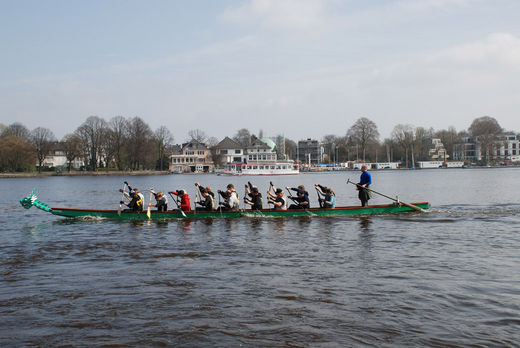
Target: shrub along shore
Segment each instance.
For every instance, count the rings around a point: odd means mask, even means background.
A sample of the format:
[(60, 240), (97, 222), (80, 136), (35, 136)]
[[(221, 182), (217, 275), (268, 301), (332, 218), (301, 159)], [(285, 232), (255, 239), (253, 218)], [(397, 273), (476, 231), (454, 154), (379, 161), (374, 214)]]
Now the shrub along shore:
[(38, 177), (61, 176), (128, 176), (151, 175), (164, 175), (168, 174), (168, 171), (141, 170), (139, 171), (106, 171), (101, 170), (97, 171), (72, 171), (71, 173), (65, 172), (44, 172), (40, 173), (36, 172), (30, 172), (8, 173), (0, 173), (0, 178), (27, 178)]

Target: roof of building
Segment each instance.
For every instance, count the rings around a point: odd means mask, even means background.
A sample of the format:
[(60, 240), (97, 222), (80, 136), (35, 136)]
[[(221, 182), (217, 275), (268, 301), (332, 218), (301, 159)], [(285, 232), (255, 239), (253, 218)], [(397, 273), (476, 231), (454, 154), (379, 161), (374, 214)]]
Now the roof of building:
[(180, 145), (173, 145), (171, 148), (171, 155), (180, 155), (182, 154), (182, 150)]
[(257, 149), (267, 149), (272, 150), (272, 148), (265, 142), (257, 138), (257, 137), (253, 135), (251, 138), (251, 144), (248, 146), (247, 147), (248, 149), (252, 148)]
[(207, 146), (205, 144), (193, 139), (193, 140), (190, 141), (186, 143), (182, 144), (182, 149), (188, 148), (196, 150), (207, 150)]
[(276, 146), (275, 142), (269, 138), (263, 137), (265, 138), (259, 139), (263, 142), (270, 147), (271, 151), (272, 149), (273, 151)]
[(237, 142), (227, 136), (215, 146), (215, 148), (220, 149), (242, 149), (242, 146)]

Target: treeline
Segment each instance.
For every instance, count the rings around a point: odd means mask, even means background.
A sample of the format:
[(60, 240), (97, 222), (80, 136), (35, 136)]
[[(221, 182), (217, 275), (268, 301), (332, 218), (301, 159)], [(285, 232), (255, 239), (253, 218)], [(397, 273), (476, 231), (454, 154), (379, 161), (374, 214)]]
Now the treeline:
[(416, 127), (409, 124), (399, 124), (394, 127), (389, 138), (380, 140), (379, 134), (376, 124), (367, 118), (360, 118), (349, 128), (344, 136), (327, 135), (322, 139), (322, 143), (326, 157), (325, 161), (338, 162), (352, 161), (373, 162), (401, 162), (408, 167), (417, 161), (430, 160), (430, 151), (432, 147), (432, 139), (440, 139), (447, 153), (451, 159), (456, 149), (456, 145), (462, 142), (463, 137), (475, 137), (479, 142), (482, 154), (482, 162), (489, 163), (496, 148), (497, 142), (502, 134), (506, 132), (493, 117), (483, 116), (473, 120), (468, 130), (457, 131), (453, 126), (447, 129), (437, 130), (432, 128)]
[[(63, 151), (67, 159), (69, 172), (75, 159), (82, 159), (85, 165), (85, 169), (94, 171), (104, 168), (123, 170), (164, 170), (168, 168), (169, 156), (174, 150), (174, 137), (165, 125), (153, 131), (148, 124), (138, 117), (129, 119), (119, 116), (106, 120), (97, 116), (90, 116), (72, 133), (66, 135), (58, 142), (51, 130), (39, 126), (30, 132), (24, 125), (17, 123), (2, 127), (0, 134), (0, 171), (14, 172), (33, 171), (36, 163), (39, 171), (43, 169), (44, 160), (53, 149), (57, 147)], [(389, 138), (381, 140), (377, 126), (374, 122), (364, 117), (357, 119), (344, 135), (327, 135), (320, 139), (324, 150), (324, 162), (343, 162), (352, 161), (375, 162), (391, 162), (400, 161), (408, 166), (416, 161), (430, 159), (431, 139), (436, 138), (441, 140), (448, 154), (452, 156), (456, 144), (461, 142), (462, 137), (469, 136), (478, 138), (483, 156), (483, 161), (489, 162), (491, 154), (500, 134), (505, 133), (495, 118), (484, 116), (475, 119), (467, 130), (457, 131), (452, 127), (445, 130), (436, 130), (404, 124), (399, 124), (395, 126)], [(297, 142), (279, 135), (275, 137), (279, 154), (297, 160), (298, 151)], [(218, 143), (219, 139), (207, 136), (205, 132), (199, 129), (188, 131), (188, 139), (199, 141), (211, 147)], [(250, 144), (253, 134), (247, 129), (240, 129), (231, 137), (244, 147)], [(257, 137), (262, 138), (264, 133), (260, 130)]]
[(59, 142), (51, 130), (40, 126), (30, 132), (23, 124), (15, 123), (8, 126), (4, 126), (0, 134), (0, 170), (10, 172), (33, 171), (37, 162), (38, 171), (42, 171), (45, 158), (56, 148), (62, 150), (67, 160), (68, 171), (71, 171), (72, 164), (75, 159), (82, 159), (85, 165), (83, 169), (96, 171), (100, 168), (111, 168), (119, 170), (135, 170), (152, 169), (163, 170), (168, 167), (168, 155), (171, 151), (174, 139), (170, 131), (163, 125), (153, 132), (148, 124), (138, 117), (128, 119), (118, 115), (107, 121), (99, 116), (90, 116), (72, 133), (65, 135)]

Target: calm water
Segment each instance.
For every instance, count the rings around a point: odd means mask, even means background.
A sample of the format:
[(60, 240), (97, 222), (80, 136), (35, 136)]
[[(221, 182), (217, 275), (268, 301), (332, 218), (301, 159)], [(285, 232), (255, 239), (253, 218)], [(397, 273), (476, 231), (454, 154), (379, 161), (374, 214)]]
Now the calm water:
[[(17, 201), (37, 186), (40, 199), (51, 206), (85, 208), (117, 208), (123, 179), (142, 190), (152, 186), (157, 190), (188, 189), (193, 196), (195, 180), (218, 189), (233, 181), (241, 196), (246, 179), (207, 175), (81, 178), (0, 179), (0, 223), (0, 346), (106, 345), (111, 346), (339, 346), (395, 347), (408, 346), (463, 347), (520, 346), (520, 169), (453, 170), (393, 171), (373, 172), (374, 189), (389, 195), (399, 195), (403, 201), (429, 201), (432, 209), (428, 213), (392, 216), (139, 222), (64, 219), (36, 209), (23, 210)], [(345, 183), (347, 178), (358, 180), (359, 172), (327, 174), (305, 174), (290, 177), (248, 178), (265, 193), (270, 179), (278, 186), (320, 183), (335, 188), (338, 205), (358, 205), (354, 187)], [(374, 197), (373, 204), (388, 203), (387, 199)], [(312, 202), (317, 205), (315, 192), (311, 191)]]

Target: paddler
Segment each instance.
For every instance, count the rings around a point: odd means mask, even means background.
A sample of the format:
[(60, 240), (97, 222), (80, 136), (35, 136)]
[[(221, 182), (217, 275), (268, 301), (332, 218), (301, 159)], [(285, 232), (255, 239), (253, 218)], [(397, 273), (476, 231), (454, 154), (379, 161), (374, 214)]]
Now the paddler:
[(250, 205), (252, 210), (261, 210), (262, 208), (262, 196), (257, 187), (255, 187), (249, 182), (245, 186), (247, 196), (249, 196), (249, 199), (248, 197), (244, 197), (244, 203), (248, 205)]
[(185, 190), (179, 189), (180, 190), (168, 192), (171, 194), (173, 194), (179, 197), (181, 202), (180, 207), (182, 211), (187, 212), (191, 211), (191, 204), (189, 196)]
[(280, 188), (276, 188), (273, 186), (270, 187), (274, 190), (274, 194), (270, 192), (270, 190), (267, 191), (268, 204), (273, 204), (273, 209), (276, 210), (287, 210), (286, 199), (282, 196), (284, 196), (284, 191)]
[(300, 185), (296, 188), (292, 188), (286, 187), (287, 190), (291, 190), (296, 192), (297, 194), (296, 198), (293, 198), (293, 200), (297, 204), (291, 204), (288, 209), (306, 209), (310, 208), (310, 202), (308, 193), (305, 189), (305, 185)]
[(131, 198), (130, 202), (128, 202), (120, 201), (120, 204), (124, 204), (124, 205), (128, 206), (129, 209), (126, 210), (131, 211), (143, 211), (143, 202), (137, 192), (132, 190), (133, 191), (130, 191), (129, 197)]
[(151, 188), (150, 192), (154, 195), (156, 202), (156, 204), (151, 205), (157, 208), (157, 211), (167, 211), (167, 206), (168, 202), (167, 197), (163, 194), (165, 193), (161, 192), (155, 193)]
[(210, 195), (210, 193), (207, 189), (202, 187), (202, 188), (199, 187), (202, 198), (201, 202), (200, 200), (195, 203), (198, 204), (202, 207), (196, 207), (195, 209), (197, 210), (212, 211), (216, 210), (216, 202), (214, 197)]
[(224, 198), (224, 202), (221, 202), (220, 205), (222, 206), (221, 209), (226, 210), (239, 210), (239, 208), (240, 204), (238, 199), (238, 195), (234, 189), (233, 185), (229, 184), (231, 185), (228, 185), (228, 189), (226, 191), (218, 190), (218, 194), (219, 194)]
[(323, 202), (323, 208), (329, 209), (330, 208), (335, 208), (335, 202), (336, 204), (335, 198), (335, 194), (331, 188), (322, 186), (323, 185), (315, 184), (316, 189), (319, 193), (321, 195), (324, 197)]

